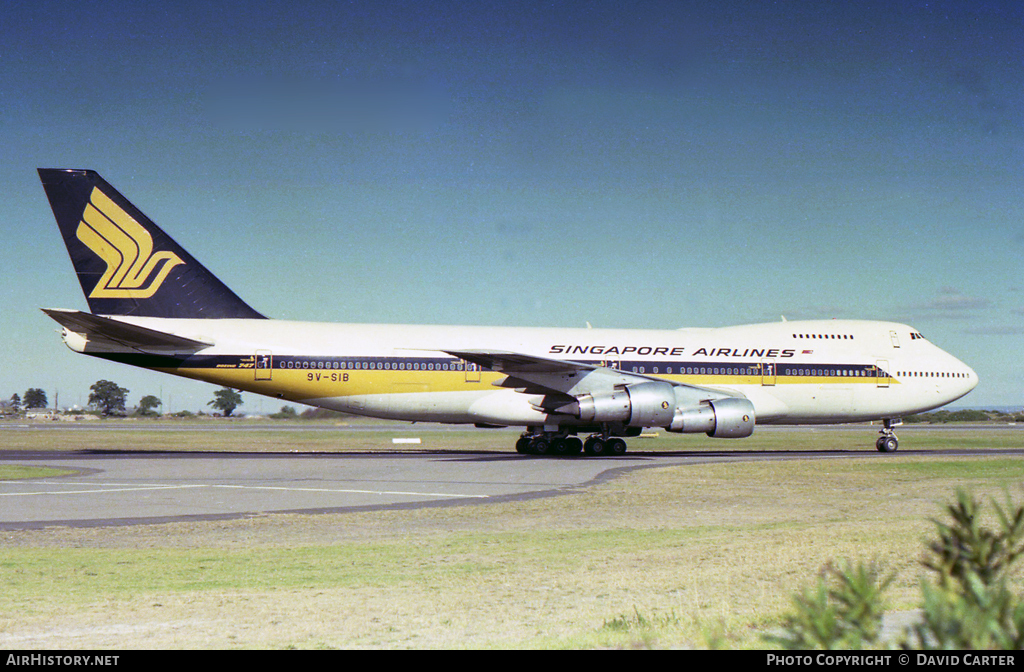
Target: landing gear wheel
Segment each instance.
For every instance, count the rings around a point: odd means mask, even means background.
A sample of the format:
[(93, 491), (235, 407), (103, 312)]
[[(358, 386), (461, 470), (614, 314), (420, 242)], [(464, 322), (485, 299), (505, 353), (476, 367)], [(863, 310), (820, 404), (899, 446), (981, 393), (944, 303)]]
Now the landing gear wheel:
[(565, 455), (568, 451), (567, 439), (556, 437), (551, 440), (549, 453), (556, 455)]
[(607, 454), (606, 442), (601, 437), (593, 436), (587, 439), (583, 447), (585, 454), (593, 456), (599, 456)]
[(895, 452), (898, 448), (898, 440), (895, 434), (894, 428), (902, 424), (901, 418), (887, 418), (883, 420), (883, 428), (881, 431), (881, 436), (876, 442), (876, 449), (880, 452), (890, 453)]
[(548, 438), (544, 436), (536, 437), (530, 440), (529, 447), (529, 453), (536, 455), (545, 455), (549, 453), (551, 448), (551, 443)]
[(524, 434), (516, 442), (516, 451), (521, 454), (544, 456), (546, 455), (565, 456), (579, 454), (583, 449), (583, 444), (581, 440), (574, 436), (557, 435), (550, 432), (539, 434)]
[(876, 447), (878, 451), (887, 453), (894, 452), (898, 449), (898, 439), (894, 436), (883, 436), (878, 439), (876, 443)]
[(625, 441), (620, 438), (612, 438), (605, 443), (609, 454), (614, 455), (622, 455), (626, 453), (627, 449), (627, 445)]

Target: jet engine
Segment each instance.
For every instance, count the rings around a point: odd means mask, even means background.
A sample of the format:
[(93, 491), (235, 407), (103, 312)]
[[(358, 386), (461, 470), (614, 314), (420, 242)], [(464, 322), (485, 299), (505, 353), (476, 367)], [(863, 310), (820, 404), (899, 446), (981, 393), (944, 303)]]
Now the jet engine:
[(753, 404), (745, 398), (729, 397), (707, 401), (692, 407), (677, 407), (672, 421), (666, 429), (673, 432), (688, 433), (703, 432), (712, 437), (719, 438), (745, 438), (753, 433), (755, 422), (755, 414)]
[(558, 410), (574, 415), (583, 421), (600, 423), (609, 422), (620, 422), (628, 426), (639, 427), (656, 427), (667, 426), (672, 420), (676, 402), (673, 386), (667, 383), (653, 382), (646, 382), (626, 386), (608, 393), (595, 395), (587, 394), (579, 396), (575, 402)]
[(556, 412), (572, 415), (585, 422), (602, 423), (621, 423), (630, 427), (661, 427), (674, 432), (688, 433), (703, 432), (713, 437), (726, 438), (740, 438), (752, 435), (755, 422), (754, 406), (745, 398), (730, 397), (695, 403), (678, 399), (675, 387), (668, 383), (651, 381), (624, 386), (608, 393), (579, 395), (574, 402), (558, 408)]

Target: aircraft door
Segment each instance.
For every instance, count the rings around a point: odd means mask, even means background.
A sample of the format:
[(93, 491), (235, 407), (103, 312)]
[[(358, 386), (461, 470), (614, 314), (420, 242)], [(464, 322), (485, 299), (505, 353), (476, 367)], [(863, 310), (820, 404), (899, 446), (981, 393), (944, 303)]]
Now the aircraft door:
[(481, 382), (481, 369), (479, 365), (469, 362), (465, 362), (465, 382), (470, 383), (477, 383)]
[(888, 371), (889, 364), (887, 360), (876, 360), (876, 383), (878, 388), (888, 388), (890, 383), (890, 377)]
[(762, 382), (762, 386), (775, 386), (777, 374), (776, 367), (776, 363), (772, 360), (761, 360)]
[(272, 364), (273, 360), (271, 351), (267, 350), (257, 350), (255, 356), (255, 381), (267, 381), (272, 380)]

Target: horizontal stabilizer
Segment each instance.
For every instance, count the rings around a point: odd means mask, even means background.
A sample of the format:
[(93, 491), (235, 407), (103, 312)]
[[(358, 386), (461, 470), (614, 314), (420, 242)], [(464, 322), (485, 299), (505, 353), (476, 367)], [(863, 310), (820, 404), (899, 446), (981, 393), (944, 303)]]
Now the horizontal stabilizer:
[(112, 319), (74, 310), (56, 309), (41, 309), (48, 315), (68, 330), (81, 334), (92, 340), (102, 340), (133, 348), (169, 348), (185, 350), (199, 350), (213, 345), (213, 343), (184, 337), (168, 333), (146, 328)]

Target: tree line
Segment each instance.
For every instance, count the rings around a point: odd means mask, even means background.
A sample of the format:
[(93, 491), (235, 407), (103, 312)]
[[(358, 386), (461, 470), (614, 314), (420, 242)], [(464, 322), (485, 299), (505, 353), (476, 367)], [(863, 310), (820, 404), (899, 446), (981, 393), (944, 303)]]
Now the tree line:
[[(129, 415), (126, 406), (129, 390), (111, 381), (99, 380), (90, 387), (88, 406), (105, 417)], [(49, 401), (45, 391), (39, 388), (29, 388), (22, 396), (16, 393), (12, 395), (8, 401), (1, 404), (9, 411), (21, 413), (29, 409), (48, 408)], [(207, 405), (219, 411), (226, 417), (230, 417), (243, 402), (239, 391), (225, 387), (214, 392), (214, 397)], [(158, 409), (162, 406), (162, 401), (154, 395), (144, 395), (132, 415), (147, 417), (155, 417), (159, 415)]]
[(1024, 409), (1016, 413), (1011, 413), (995, 410), (962, 409), (960, 410), (942, 410), (904, 417), (903, 421), (908, 424), (921, 423), (942, 424), (952, 422), (1024, 422)]

